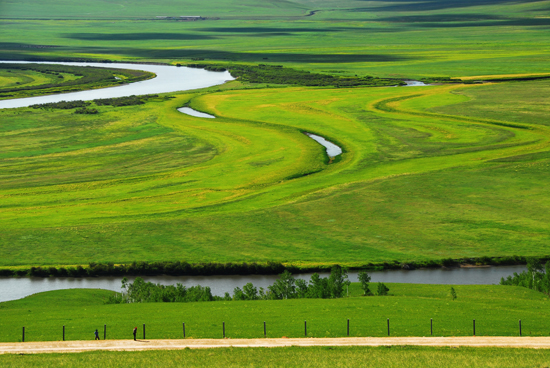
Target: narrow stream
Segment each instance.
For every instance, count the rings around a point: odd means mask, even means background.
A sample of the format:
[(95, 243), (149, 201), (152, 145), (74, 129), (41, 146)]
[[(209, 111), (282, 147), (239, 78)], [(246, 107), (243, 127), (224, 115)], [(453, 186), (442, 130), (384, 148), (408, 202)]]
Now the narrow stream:
[(180, 112), (191, 116), (202, 118), (212, 118), (212, 119), (216, 118), (215, 116), (202, 112), (197, 111), (188, 107), (183, 107), (176, 109)]
[(406, 85), (405, 87), (409, 87), (424, 86), (429, 86), (429, 84), (425, 84), (424, 82), (413, 80), (405, 80), (403, 81), (407, 84)]
[(339, 155), (342, 154), (342, 149), (338, 146), (322, 137), (314, 134), (308, 133), (303, 133), (305, 134), (320, 144), (325, 147), (328, 156), (330, 157), (334, 157)]

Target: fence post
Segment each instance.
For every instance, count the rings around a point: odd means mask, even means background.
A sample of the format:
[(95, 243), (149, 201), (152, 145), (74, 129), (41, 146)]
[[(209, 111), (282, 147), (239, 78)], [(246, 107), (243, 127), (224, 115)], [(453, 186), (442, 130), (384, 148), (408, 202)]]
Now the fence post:
[(106, 324), (104, 324), (104, 340), (106, 340)]
[(185, 323), (183, 323), (183, 337), (186, 338), (186, 336)]
[(307, 321), (304, 321), (304, 327), (305, 337), (307, 337)]
[(522, 336), (522, 331), (521, 320), (519, 320), (519, 336)]
[(223, 322), (223, 338), (225, 338), (225, 322)]
[(475, 322), (475, 318), (473, 321), (473, 336), (476, 336)]
[(63, 341), (65, 341), (65, 325), (63, 325)]
[(390, 336), (390, 320), (388, 317), (387, 322), (387, 328), (388, 336)]
[(348, 317), (347, 322), (347, 335), (349, 338), (350, 334), (350, 321)]
[(22, 342), (25, 342), (25, 327), (23, 327), (22, 330)]
[(147, 325), (143, 324), (143, 337), (144, 341), (146, 337), (146, 326)]
[(431, 329), (431, 336), (433, 336), (433, 319), (430, 319)]
[(264, 320), (263, 324), (264, 328), (264, 338), (268, 337), (266, 335), (266, 323)]

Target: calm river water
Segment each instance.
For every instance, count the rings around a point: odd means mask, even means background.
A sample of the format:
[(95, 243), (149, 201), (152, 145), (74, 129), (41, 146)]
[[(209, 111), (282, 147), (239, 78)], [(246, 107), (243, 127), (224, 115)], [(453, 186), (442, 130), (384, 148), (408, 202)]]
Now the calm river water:
[[(145, 70), (156, 74), (155, 78), (148, 80), (114, 87), (91, 90), (61, 94), (0, 101), (0, 108), (9, 108), (26, 107), (31, 105), (64, 101), (89, 100), (104, 98), (112, 98), (137, 95), (165, 93), (203, 88), (221, 84), (234, 79), (229, 72), (213, 72), (202, 69), (161, 65), (113, 63), (87, 63), (65, 62), (39, 62), (43, 64), (50, 64), (84, 66), (138, 70)], [(0, 61), (4, 63), (30, 63), (18, 61)]]
[[(498, 284), (501, 277), (505, 277), (514, 273), (526, 270), (526, 266), (504, 266), (498, 267), (460, 268), (442, 269), (421, 269), (412, 271), (400, 270), (374, 271), (369, 273), (373, 282), (402, 283), (439, 284)], [(53, 290), (77, 288), (96, 288), (120, 291), (122, 277), (72, 278), (10, 278), (2, 277), (0, 281), (0, 302), (19, 299), (32, 294)], [(265, 289), (277, 279), (277, 275), (249, 275), (247, 276), (210, 276), (178, 277), (166, 276), (142, 277), (147, 281), (168, 285), (180, 283), (188, 287), (198, 285), (211, 287), (213, 295), (223, 296), (225, 292), (233, 293), (234, 287), (241, 287), (250, 281), (257, 287), (261, 287)], [(349, 272), (349, 281), (358, 282), (357, 271)], [(308, 280), (312, 274), (300, 274), (294, 276)], [(322, 277), (327, 277), (329, 273), (320, 273)], [(128, 279), (133, 280), (134, 276)]]

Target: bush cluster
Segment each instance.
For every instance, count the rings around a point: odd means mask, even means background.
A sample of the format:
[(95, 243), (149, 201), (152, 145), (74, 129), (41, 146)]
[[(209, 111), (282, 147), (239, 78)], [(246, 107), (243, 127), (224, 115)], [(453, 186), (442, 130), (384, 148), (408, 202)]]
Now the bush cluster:
[(520, 274), (516, 273), (506, 278), (501, 278), (500, 285), (511, 285), (524, 287), (550, 295), (550, 261), (543, 266), (539, 259), (530, 259), (527, 264), (528, 270), (521, 273)]
[(94, 108), (89, 108), (83, 107), (75, 110), (75, 114), (98, 114), (98, 110)]
[(188, 288), (180, 284), (167, 286), (144, 281), (144, 280), (138, 277), (130, 284), (127, 279), (123, 277), (122, 284), (123, 292), (117, 293), (106, 300), (105, 304), (136, 303), (159, 302), (186, 302), (209, 301), (215, 300), (209, 287), (195, 286)]
[(67, 109), (80, 108), (84, 108), (90, 105), (92, 103), (83, 101), (77, 100), (79, 101), (62, 101), (54, 103), (50, 103), (38, 104), (30, 105), (29, 107), (36, 109), (42, 108), (43, 109), (47, 108), (56, 109)]
[(148, 99), (158, 97), (158, 95), (149, 95), (137, 96), (134, 95), (130, 96), (116, 98), (112, 98), (100, 99), (93, 100), (96, 105), (100, 106), (104, 106), (108, 105), (116, 107), (121, 106), (125, 106), (140, 105), (145, 103)]
[[(223, 297), (213, 296), (209, 287), (195, 286), (187, 288), (181, 284), (171, 285), (164, 285), (147, 282), (138, 277), (133, 283), (129, 283), (125, 277), (122, 281), (122, 292), (114, 295), (107, 300), (106, 304), (127, 303), (168, 302), (180, 302), (226, 300), (266, 300), (308, 298), (341, 298), (344, 294), (344, 286), (349, 285), (346, 269), (337, 265), (332, 267), (330, 276), (322, 279), (317, 273), (313, 274), (309, 283), (302, 279), (295, 279), (289, 271), (285, 270), (276, 281), (265, 290), (261, 287), (257, 288), (251, 283), (244, 285), (242, 289), (238, 287), (234, 289), (233, 297), (227, 292)], [(386, 295), (388, 289), (384, 286)]]

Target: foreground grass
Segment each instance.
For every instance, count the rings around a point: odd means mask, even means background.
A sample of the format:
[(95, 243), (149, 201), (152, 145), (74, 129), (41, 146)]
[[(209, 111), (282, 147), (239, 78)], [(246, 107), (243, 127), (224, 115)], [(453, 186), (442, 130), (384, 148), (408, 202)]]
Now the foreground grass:
[(473, 348), (438, 348), (399, 346), (391, 347), (302, 347), (268, 348), (230, 348), (165, 351), (123, 352), (100, 352), (60, 354), (0, 355), (0, 364), (12, 367), (71, 367), (80, 366), (123, 367), (133, 366), (192, 367), (243, 367), (355, 367), (359, 366), (380, 367), (481, 367), (546, 367), (550, 361), (550, 351), (541, 349)]
[(107, 325), (107, 339), (131, 339), (133, 327), (138, 326), (138, 338), (142, 337), (142, 325), (146, 324), (146, 339), (183, 338), (182, 323), (186, 323), (186, 338), (222, 338), (222, 325), (225, 321), (226, 338), (263, 338), (263, 321), (267, 322), (267, 337), (304, 337), (304, 321), (307, 321), (308, 337), (341, 337), (347, 335), (347, 319), (350, 319), (350, 336), (387, 336), (387, 319), (390, 319), (391, 336), (429, 336), (432, 318), (434, 336), (472, 336), (472, 319), (476, 319), (476, 336), (519, 336), (518, 320), (522, 320), (523, 336), (548, 336), (550, 332), (549, 299), (543, 294), (523, 288), (506, 286), (454, 286), (458, 297), (454, 302), (449, 295), (450, 285), (388, 284), (391, 295), (383, 297), (362, 297), (359, 284), (351, 284), (350, 297), (329, 300), (317, 299), (301, 299), (270, 301), (246, 301), (179, 303), (155, 303), (112, 305), (103, 305), (103, 301), (112, 291), (82, 289), (55, 291), (38, 294), (16, 301), (1, 303), (0, 341), (11, 342), (21, 341), (22, 326), (26, 328), (25, 341), (54, 341), (62, 339), (62, 326), (66, 326), (66, 340), (93, 340), (93, 330), (98, 329), (103, 338), (103, 326)]

